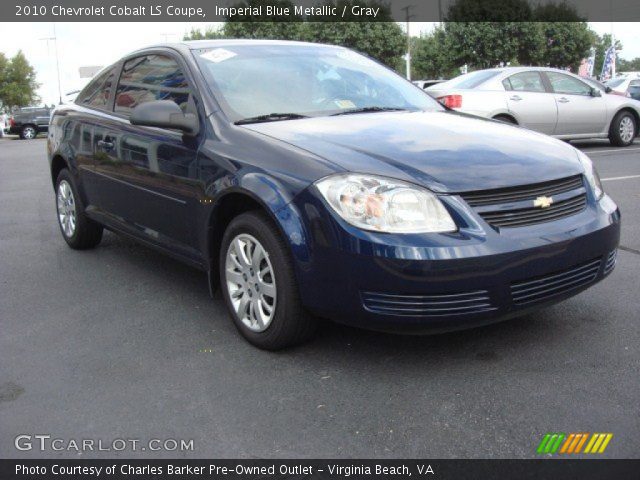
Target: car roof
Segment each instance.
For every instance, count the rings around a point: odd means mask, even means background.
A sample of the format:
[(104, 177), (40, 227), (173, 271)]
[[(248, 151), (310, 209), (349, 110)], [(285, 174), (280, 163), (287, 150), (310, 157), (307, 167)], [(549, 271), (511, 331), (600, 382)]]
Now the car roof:
[(179, 42), (154, 44), (131, 53), (156, 48), (171, 48), (179, 50), (189, 49), (187, 50), (203, 49), (228, 46), (255, 46), (270, 45), (275, 46), (279, 45), (284, 46), (315, 47), (338, 48), (345, 48), (338, 45), (332, 45), (298, 41), (276, 40), (237, 39), (224, 39), (206, 40), (195, 40)]

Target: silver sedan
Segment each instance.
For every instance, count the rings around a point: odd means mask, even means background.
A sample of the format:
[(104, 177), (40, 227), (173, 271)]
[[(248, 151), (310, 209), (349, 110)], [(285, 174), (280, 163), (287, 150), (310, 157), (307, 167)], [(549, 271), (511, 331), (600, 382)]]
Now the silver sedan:
[(518, 125), (563, 139), (609, 138), (613, 145), (622, 146), (630, 145), (638, 133), (640, 122), (640, 101), (616, 95), (608, 94), (602, 88), (566, 71), (539, 67), (507, 67), (475, 71), (428, 88), (424, 90), (445, 105), (455, 110), (479, 116), (500, 120)]

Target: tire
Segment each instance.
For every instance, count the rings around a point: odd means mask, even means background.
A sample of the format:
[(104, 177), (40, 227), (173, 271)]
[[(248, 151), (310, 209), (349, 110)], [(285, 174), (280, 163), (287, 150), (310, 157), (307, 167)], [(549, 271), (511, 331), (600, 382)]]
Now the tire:
[[(240, 215), (231, 221), (224, 234), (221, 245), (219, 261), (220, 283), (225, 302), (235, 325), (244, 338), (256, 347), (267, 350), (277, 350), (299, 344), (309, 339), (316, 330), (317, 320), (305, 311), (302, 306), (296, 281), (293, 264), (288, 247), (273, 222), (265, 213), (252, 211)], [(264, 254), (260, 255), (259, 246)]]
[(21, 129), (20, 134), (20, 138), (24, 140), (28, 140), (35, 139), (37, 135), (37, 130), (34, 126), (30, 125), (26, 125)]
[(628, 146), (632, 144), (638, 131), (638, 126), (635, 117), (629, 111), (622, 111), (617, 113), (611, 123), (609, 134), (610, 143), (615, 146)]
[(75, 181), (70, 173), (67, 169), (62, 169), (58, 175), (56, 182), (56, 209), (59, 225), (63, 238), (71, 248), (81, 250), (93, 248), (99, 244), (102, 238), (104, 228), (87, 217), (84, 211), (84, 206), (78, 192)]
[(501, 122), (513, 125), (517, 125), (517, 122), (511, 117), (507, 115), (497, 115), (493, 117), (494, 120), (501, 121)]

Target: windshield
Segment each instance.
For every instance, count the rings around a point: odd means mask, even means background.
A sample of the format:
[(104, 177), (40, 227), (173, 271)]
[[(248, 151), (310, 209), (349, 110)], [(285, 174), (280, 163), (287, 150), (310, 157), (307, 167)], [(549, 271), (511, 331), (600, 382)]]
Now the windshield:
[(620, 85), (626, 81), (626, 78), (616, 78), (618, 79), (611, 80), (605, 83), (608, 86), (612, 88), (620, 86)]
[(605, 90), (605, 85), (595, 80), (588, 77), (581, 77), (581, 79), (590, 85), (603, 91)]
[(476, 87), (498, 74), (499, 70), (479, 70), (462, 75), (433, 87), (437, 89), (444, 88), (471, 89)]
[(424, 110), (444, 110), (437, 102), (418, 88), (391, 71), (366, 57), (344, 48), (308, 45), (265, 45), (231, 45), (218, 48), (195, 50), (194, 55), (207, 82), (227, 115), (234, 121), (275, 114), (271, 119), (287, 119), (293, 116), (323, 116), (359, 109), (374, 111), (389, 109)]

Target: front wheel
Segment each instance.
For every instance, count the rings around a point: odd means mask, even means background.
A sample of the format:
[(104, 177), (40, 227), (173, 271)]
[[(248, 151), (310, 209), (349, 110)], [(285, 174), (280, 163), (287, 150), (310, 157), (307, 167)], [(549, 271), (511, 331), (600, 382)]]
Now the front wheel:
[(609, 135), (609, 138), (612, 145), (619, 146), (627, 146), (632, 144), (637, 131), (637, 126), (635, 118), (630, 112), (623, 111), (618, 113), (614, 118), (611, 124)]
[(64, 239), (71, 248), (76, 249), (87, 249), (92, 248), (99, 244), (102, 238), (104, 228), (86, 217), (83, 205), (77, 190), (74, 179), (67, 169), (62, 169), (58, 175), (56, 182), (56, 205), (59, 226)]
[(28, 125), (24, 127), (23, 127), (20, 133), (20, 138), (28, 140), (33, 139), (37, 136), (37, 131), (35, 127)]
[(298, 344), (310, 338), (316, 327), (316, 320), (302, 308), (295, 279), (293, 264), (288, 247), (271, 219), (261, 212), (250, 212), (239, 215), (231, 222), (224, 233), (220, 253), (220, 284), (227, 307), (238, 330), (252, 344), (265, 350), (276, 350)]

